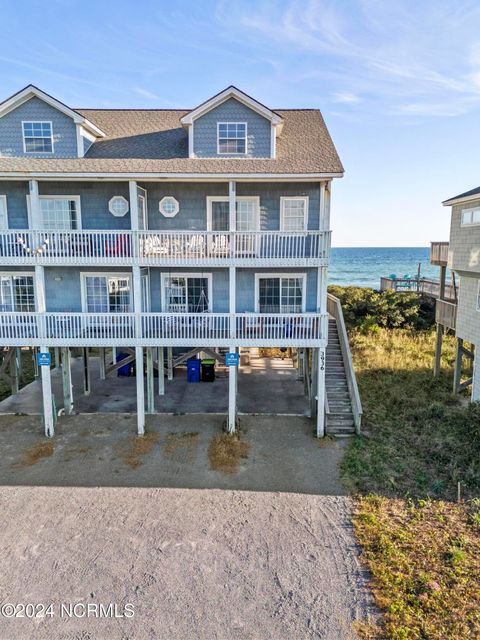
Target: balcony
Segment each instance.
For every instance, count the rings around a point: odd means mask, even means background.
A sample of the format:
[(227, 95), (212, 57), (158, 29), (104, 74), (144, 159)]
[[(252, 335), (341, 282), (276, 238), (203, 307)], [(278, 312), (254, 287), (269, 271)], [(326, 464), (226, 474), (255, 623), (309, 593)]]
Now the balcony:
[(297, 232), (271, 231), (226, 232), (210, 231), (74, 231), (10, 230), (0, 232), (0, 265), (118, 265), (129, 266), (133, 264), (143, 266), (213, 266), (322, 266), (327, 265), (330, 245), (330, 232), (315, 231)]
[(455, 303), (449, 302), (442, 300), (437, 299), (435, 309), (435, 319), (437, 323), (445, 327), (455, 330), (456, 324), (456, 320), (457, 306)]
[(0, 344), (4, 346), (157, 346), (300, 346), (305, 347), (326, 345), (327, 327), (327, 316), (314, 313), (292, 314), (261, 314), (247, 313), (235, 314), (205, 313), (200, 314), (166, 313), (117, 314), (113, 313), (36, 313), (9, 312), (0, 314)]
[(441, 266), (447, 266), (449, 246), (449, 242), (431, 242), (430, 257), (430, 263), (434, 265)]

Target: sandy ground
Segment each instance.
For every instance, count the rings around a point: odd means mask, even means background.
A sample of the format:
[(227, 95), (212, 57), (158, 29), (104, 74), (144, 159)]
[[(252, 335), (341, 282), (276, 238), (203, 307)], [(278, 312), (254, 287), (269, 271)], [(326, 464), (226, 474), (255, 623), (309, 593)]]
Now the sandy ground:
[[(353, 638), (352, 623), (368, 613), (370, 604), (350, 524), (350, 502), (349, 498), (277, 493), (207, 490), (115, 488), (3, 487), (0, 492), (2, 535), (0, 539), (0, 602), (53, 604), (54, 617), (0, 619), (1, 640), (114, 640), (119, 639), (206, 640), (299, 640), (305, 638), (344, 640)], [(61, 603), (117, 603), (119, 615), (127, 603), (134, 606), (134, 618), (61, 617)]]

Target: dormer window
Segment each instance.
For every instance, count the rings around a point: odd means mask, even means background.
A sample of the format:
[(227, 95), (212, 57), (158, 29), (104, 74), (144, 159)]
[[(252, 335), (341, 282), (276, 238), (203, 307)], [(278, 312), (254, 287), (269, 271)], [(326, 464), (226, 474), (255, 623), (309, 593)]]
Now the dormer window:
[(246, 153), (246, 145), (247, 123), (232, 122), (224, 123), (217, 123), (217, 150), (218, 154), (229, 154), (233, 155), (244, 154)]
[(22, 122), (23, 130), (24, 152), (27, 153), (53, 153), (52, 123), (48, 121), (39, 122), (34, 121), (32, 122)]

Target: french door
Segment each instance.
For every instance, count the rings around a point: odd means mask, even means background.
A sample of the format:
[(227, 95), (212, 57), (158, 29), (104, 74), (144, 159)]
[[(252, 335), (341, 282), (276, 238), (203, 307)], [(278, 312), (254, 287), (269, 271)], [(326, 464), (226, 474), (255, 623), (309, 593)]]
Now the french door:
[[(259, 198), (255, 196), (236, 197), (236, 216), (235, 227), (237, 232), (245, 232), (245, 234), (237, 234), (235, 249), (235, 254), (243, 256), (256, 255), (257, 251), (257, 235), (253, 233), (259, 229)], [(208, 197), (207, 204), (207, 230), (219, 232), (213, 236), (211, 250), (220, 254), (228, 252), (229, 246), (228, 234), (221, 232), (228, 232), (230, 227), (229, 220), (229, 202), (228, 197)]]

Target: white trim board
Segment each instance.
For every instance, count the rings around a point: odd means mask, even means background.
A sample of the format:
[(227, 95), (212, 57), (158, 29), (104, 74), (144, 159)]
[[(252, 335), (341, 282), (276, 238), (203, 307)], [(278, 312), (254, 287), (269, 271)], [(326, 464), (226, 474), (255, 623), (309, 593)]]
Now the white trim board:
[(8, 212), (7, 199), (7, 195), (0, 195), (0, 230), (8, 230), (9, 228)]
[(73, 119), (75, 124), (82, 124), (86, 129), (90, 130), (93, 135), (97, 137), (105, 137), (106, 134), (95, 125), (83, 116), (77, 112), (61, 102), (33, 85), (29, 85), (7, 99), (0, 104), (0, 118), (23, 104), (33, 97), (36, 97), (59, 111), (65, 115)]
[(3, 171), (0, 175), (0, 179), (10, 180), (14, 179), (27, 180), (36, 179), (57, 181), (60, 179), (85, 181), (100, 180), (118, 181), (129, 180), (140, 180), (144, 182), (153, 181), (175, 181), (226, 182), (233, 180), (240, 182), (250, 182), (254, 181), (263, 182), (288, 181), (293, 182), (314, 182), (344, 177), (344, 172), (337, 173), (276, 174), (264, 173), (198, 173), (130, 172), (50, 172), (28, 171), (13, 171), (9, 172)]
[(197, 119), (210, 111), (232, 97), (270, 121), (272, 124), (279, 125), (283, 123), (283, 119), (277, 114), (232, 85), (221, 92), (204, 102), (181, 118), (180, 121), (183, 125), (190, 125)]

